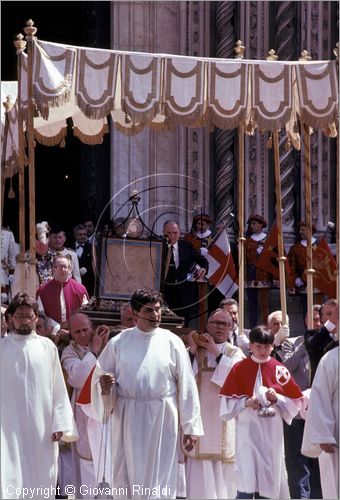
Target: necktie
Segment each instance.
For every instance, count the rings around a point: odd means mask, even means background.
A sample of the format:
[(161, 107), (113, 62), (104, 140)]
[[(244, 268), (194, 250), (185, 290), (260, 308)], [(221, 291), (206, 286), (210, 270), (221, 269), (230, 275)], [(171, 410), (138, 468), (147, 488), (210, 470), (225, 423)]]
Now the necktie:
[(175, 263), (173, 251), (173, 245), (169, 246), (167, 255), (165, 269), (165, 275), (167, 279), (167, 281), (174, 282), (175, 280), (175, 275), (174, 277), (176, 270)]

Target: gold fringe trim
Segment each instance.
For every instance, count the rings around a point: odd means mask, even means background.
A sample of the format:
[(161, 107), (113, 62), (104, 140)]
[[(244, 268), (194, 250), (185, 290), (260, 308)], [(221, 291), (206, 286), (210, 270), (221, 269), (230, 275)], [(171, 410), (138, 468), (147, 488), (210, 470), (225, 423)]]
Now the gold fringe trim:
[(61, 129), (57, 135), (51, 137), (45, 136), (41, 134), (35, 129), (34, 132), (34, 137), (37, 141), (38, 143), (43, 145), (46, 146), (55, 146), (59, 144), (67, 135), (67, 126), (66, 126)]
[(246, 109), (242, 109), (236, 116), (232, 117), (223, 117), (215, 111), (211, 109), (209, 111), (210, 122), (216, 127), (220, 129), (231, 129), (238, 128), (239, 125), (245, 122), (246, 113)]
[(265, 118), (260, 114), (256, 108), (252, 110), (253, 112), (254, 120), (259, 128), (268, 131), (273, 132), (281, 129), (285, 127), (285, 124), (290, 120), (291, 109), (287, 109), (280, 117), (276, 118)]
[(84, 114), (88, 118), (97, 120), (105, 118), (114, 110), (114, 97), (110, 97), (106, 103), (100, 106), (93, 107), (95, 104), (90, 103), (83, 99), (81, 95), (76, 94), (75, 99), (76, 97), (76, 102), (78, 106)]
[(333, 111), (323, 118), (318, 117), (314, 115), (306, 109), (301, 108), (300, 113), (301, 121), (310, 127), (317, 129), (321, 129), (327, 136), (332, 137), (336, 137), (336, 135), (329, 135), (326, 133), (334, 133), (334, 127), (337, 122), (338, 118), (338, 109), (333, 109)]
[(142, 110), (140, 111), (137, 110), (128, 105), (127, 103), (122, 100), (121, 107), (122, 111), (129, 115), (135, 123), (146, 124), (147, 122), (151, 122), (155, 117), (157, 114), (157, 112), (160, 107), (160, 102), (156, 101), (152, 106), (150, 110), (146, 112)]
[(134, 136), (138, 134), (144, 129), (146, 124), (141, 124), (132, 122), (132, 125), (129, 127), (124, 127), (121, 123), (117, 122), (114, 122), (114, 125), (117, 131), (118, 131), (124, 135), (129, 137)]
[(49, 97), (45, 96), (43, 98), (41, 93), (37, 96), (35, 90), (34, 96), (36, 107), (40, 114), (43, 119), (48, 120), (49, 116), (49, 107), (59, 107), (65, 104), (70, 101), (71, 95), (71, 91), (66, 89), (61, 95), (54, 97)]
[(199, 120), (203, 118), (204, 114), (203, 110), (204, 108), (204, 103), (200, 104), (196, 110), (190, 113), (183, 115), (179, 114), (175, 111), (171, 110), (165, 101), (164, 106), (165, 110), (163, 111), (171, 123), (190, 127)]
[(109, 128), (108, 124), (105, 124), (100, 132), (95, 135), (87, 135), (77, 127), (73, 127), (73, 132), (74, 136), (79, 138), (80, 139), (82, 143), (89, 145), (95, 145), (102, 144), (104, 135), (105, 134), (109, 132)]

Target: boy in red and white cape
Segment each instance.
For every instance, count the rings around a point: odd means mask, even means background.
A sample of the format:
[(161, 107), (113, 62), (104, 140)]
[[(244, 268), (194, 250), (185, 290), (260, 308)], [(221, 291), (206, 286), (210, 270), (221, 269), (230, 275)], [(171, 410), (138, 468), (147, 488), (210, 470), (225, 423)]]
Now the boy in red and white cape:
[(226, 420), (236, 419), (236, 463), (238, 498), (289, 498), (289, 492), (284, 458), (283, 419), (289, 424), (300, 409), (302, 402), (303, 394), (285, 366), (270, 356), (274, 346), (274, 335), (263, 326), (257, 326), (251, 330), (249, 335), (251, 356), (234, 365), (229, 374), (221, 390), (221, 405), (220, 416)]

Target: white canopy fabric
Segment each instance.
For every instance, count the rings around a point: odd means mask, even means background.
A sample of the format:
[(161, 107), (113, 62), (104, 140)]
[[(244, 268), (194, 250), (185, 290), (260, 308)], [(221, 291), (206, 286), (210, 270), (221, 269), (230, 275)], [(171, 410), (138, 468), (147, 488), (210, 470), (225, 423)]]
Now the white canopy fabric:
[[(321, 129), (326, 136), (335, 137), (338, 117), (338, 77), (336, 61), (303, 61), (291, 62), (201, 58), (174, 55), (130, 52), (77, 47), (33, 39), (33, 94), (35, 109), (34, 127), (36, 140), (46, 145), (63, 144), (67, 128), (66, 118), (72, 118), (74, 134), (87, 144), (99, 144), (108, 130), (108, 115), (120, 132), (129, 135), (139, 133), (146, 125), (157, 132), (180, 125), (192, 127), (214, 126), (224, 129), (232, 129), (242, 124), (250, 135), (256, 129), (274, 131), (285, 127), (293, 147), (300, 149), (300, 140), (296, 125), (299, 119), (309, 127)], [(18, 147), (17, 102), (8, 114), (8, 130), (3, 138), (5, 147), (2, 162), (7, 177), (17, 172)], [(21, 54), (21, 91), (24, 122), (27, 112), (27, 55)]]

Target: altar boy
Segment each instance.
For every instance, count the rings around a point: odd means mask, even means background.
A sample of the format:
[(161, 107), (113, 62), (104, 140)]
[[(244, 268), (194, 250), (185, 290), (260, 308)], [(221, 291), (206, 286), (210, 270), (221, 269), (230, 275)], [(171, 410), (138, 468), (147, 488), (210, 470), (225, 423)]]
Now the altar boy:
[(221, 390), (221, 417), (227, 420), (236, 419), (236, 461), (238, 498), (257, 498), (262, 497), (274, 499), (279, 498), (289, 498), (289, 493), (284, 459), (283, 418), (289, 425), (300, 408), (303, 395), (286, 367), (270, 356), (274, 346), (274, 335), (263, 326), (257, 326), (251, 330), (249, 335), (251, 356), (234, 365), (229, 374)]

